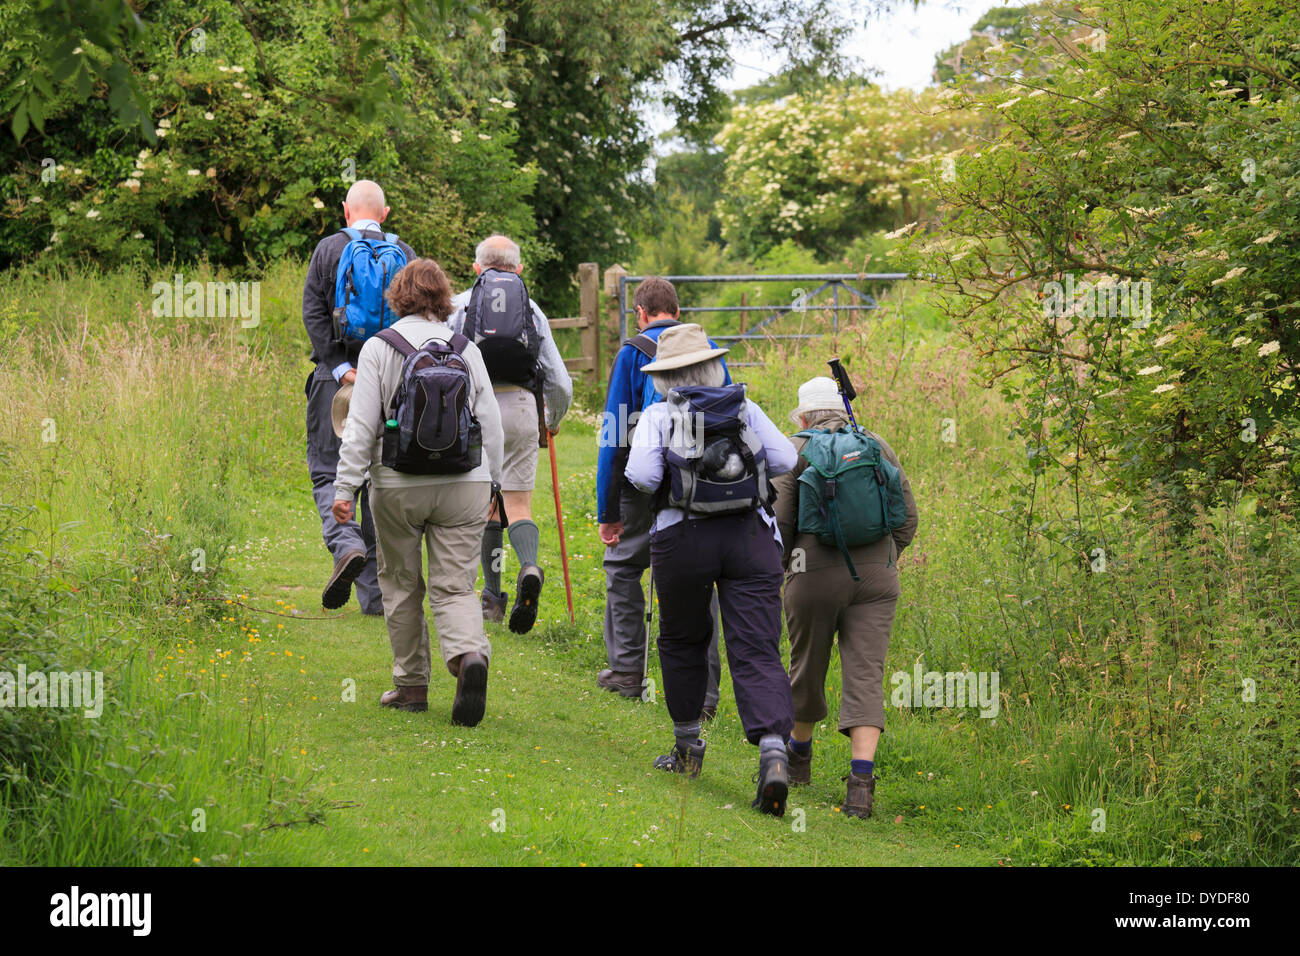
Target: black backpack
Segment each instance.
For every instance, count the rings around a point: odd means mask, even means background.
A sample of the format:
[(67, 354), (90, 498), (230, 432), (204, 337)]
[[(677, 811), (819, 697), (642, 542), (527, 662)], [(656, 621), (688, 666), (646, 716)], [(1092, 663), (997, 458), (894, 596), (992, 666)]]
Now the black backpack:
[(489, 375), (493, 382), (515, 384), (531, 389), (536, 383), (541, 341), (534, 320), (530, 297), (522, 278), (514, 272), (485, 268), (474, 283), (466, 309), (463, 334), (480, 349)]
[(481, 427), (470, 411), (471, 377), (462, 353), (469, 343), (465, 336), (455, 333), (448, 342), (432, 338), (417, 349), (396, 329), (384, 329), (376, 335), (404, 356), (400, 381), (391, 403), (392, 417), (385, 423), (381, 463), (386, 467), (409, 474), (451, 474), (471, 471), (480, 464), (482, 452)]
[(693, 386), (672, 389), (665, 400), (670, 410), (670, 427), (665, 456), (666, 474), (660, 502), (702, 517), (750, 511), (770, 504), (771, 494), (764, 446), (749, 424), (744, 384), (717, 387)]

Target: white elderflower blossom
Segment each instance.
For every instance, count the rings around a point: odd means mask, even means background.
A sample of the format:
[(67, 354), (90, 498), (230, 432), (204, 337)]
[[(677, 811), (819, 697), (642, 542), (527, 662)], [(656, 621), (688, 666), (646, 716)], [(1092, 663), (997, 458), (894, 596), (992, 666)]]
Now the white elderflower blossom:
[(1279, 351), (1280, 344), (1276, 339), (1260, 346), (1257, 352), (1258, 357), (1264, 357), (1268, 355), (1273, 354)]

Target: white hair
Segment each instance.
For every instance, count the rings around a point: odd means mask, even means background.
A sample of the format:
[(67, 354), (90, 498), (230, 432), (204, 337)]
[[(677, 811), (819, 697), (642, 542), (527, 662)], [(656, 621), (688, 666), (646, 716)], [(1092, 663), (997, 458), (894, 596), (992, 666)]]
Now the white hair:
[(386, 206), (384, 193), (381, 187), (373, 181), (367, 180), (358, 180), (350, 186), (345, 200), (354, 212), (367, 212), (382, 214)]
[(720, 357), (714, 357), (705, 361), (673, 369), (648, 373), (657, 391), (666, 397), (671, 389), (693, 386), (721, 387), (725, 381), (725, 371)]
[(483, 269), (492, 268), (513, 271), (517, 269), (522, 261), (520, 247), (505, 235), (495, 234), (488, 237), (476, 246), (475, 261)]

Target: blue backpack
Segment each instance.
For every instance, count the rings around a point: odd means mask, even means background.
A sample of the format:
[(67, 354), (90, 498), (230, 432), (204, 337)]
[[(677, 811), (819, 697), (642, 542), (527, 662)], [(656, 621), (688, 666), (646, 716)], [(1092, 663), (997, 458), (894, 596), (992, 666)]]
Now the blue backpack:
[(386, 290), (397, 272), (407, 264), (407, 256), (398, 243), (396, 234), (385, 233), (382, 240), (364, 238), (360, 230), (349, 227), (342, 230), (350, 240), (341, 255), (336, 275), (334, 322), (337, 340), (362, 342), (397, 320), (385, 300)]

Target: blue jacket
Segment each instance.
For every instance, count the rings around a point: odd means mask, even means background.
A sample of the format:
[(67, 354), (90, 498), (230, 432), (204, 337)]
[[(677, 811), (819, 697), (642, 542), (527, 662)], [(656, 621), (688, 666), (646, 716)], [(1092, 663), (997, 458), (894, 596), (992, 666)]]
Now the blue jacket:
[[(641, 369), (652, 361), (628, 341), (618, 352), (611, 372), (604, 416), (598, 436), (597, 487), (598, 523), (611, 523), (621, 520), (619, 496), (623, 486), (630, 428), (627, 423), (630, 417), (664, 398), (655, 390), (651, 377)], [(673, 319), (650, 324), (642, 333), (656, 341), (663, 330), (679, 323)], [(724, 360), (725, 383), (731, 385), (731, 379)], [(710, 339), (710, 346), (717, 348), (717, 344)]]

